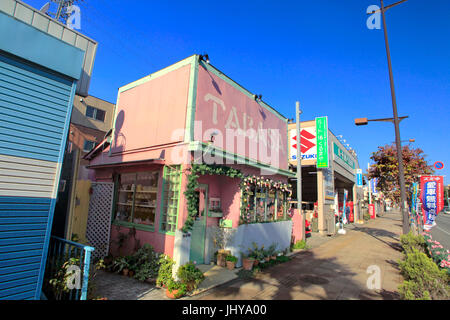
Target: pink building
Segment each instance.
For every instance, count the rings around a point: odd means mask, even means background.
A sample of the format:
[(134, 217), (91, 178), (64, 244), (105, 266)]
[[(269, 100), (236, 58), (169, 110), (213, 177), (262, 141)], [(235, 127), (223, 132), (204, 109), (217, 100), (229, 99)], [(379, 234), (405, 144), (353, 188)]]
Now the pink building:
[[(173, 256), (178, 265), (190, 261), (209, 264), (218, 246), (214, 245), (217, 233), (221, 230), (232, 230), (233, 235), (226, 247), (239, 257), (250, 247), (252, 242), (267, 246), (275, 242), (281, 251), (290, 245), (292, 233), (292, 222), (288, 202), (291, 193), (286, 179), (295, 175), (288, 170), (287, 129), (287, 119), (256, 96), (229, 78), (198, 55), (194, 55), (175, 64), (119, 89), (116, 107), (114, 128), (110, 136), (85, 157), (90, 160), (89, 168), (94, 169), (96, 182), (115, 182), (115, 192), (112, 215), (111, 239), (113, 243), (120, 233), (127, 233), (130, 228), (136, 228), (136, 238), (142, 244), (149, 243), (158, 251)], [(129, 239), (122, 249), (131, 251), (135, 243)], [(117, 253), (117, 248), (113, 245), (109, 248), (112, 253)]]

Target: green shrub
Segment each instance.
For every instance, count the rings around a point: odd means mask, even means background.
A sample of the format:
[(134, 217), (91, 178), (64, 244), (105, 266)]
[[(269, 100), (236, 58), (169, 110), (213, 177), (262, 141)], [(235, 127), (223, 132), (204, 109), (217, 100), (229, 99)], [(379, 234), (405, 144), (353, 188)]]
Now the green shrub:
[(415, 235), (411, 232), (409, 232), (409, 233), (405, 235), (401, 235), (400, 240), (402, 247), (406, 254), (407, 253), (412, 252), (412, 248), (414, 248), (422, 252), (425, 252), (425, 240), (423, 236), (419, 235)]
[(184, 265), (180, 266), (177, 272), (177, 275), (180, 281), (185, 284), (191, 284), (193, 285), (193, 289), (197, 288), (198, 286), (204, 279), (205, 278), (201, 270), (196, 267), (192, 262), (189, 262)]
[(156, 282), (158, 286), (168, 285), (169, 281), (172, 280), (172, 269), (175, 262), (171, 257), (163, 254), (164, 255), (161, 255), (158, 262), (159, 266), (158, 275)]
[(186, 294), (187, 290), (187, 285), (179, 281), (175, 281), (175, 280), (171, 278), (168, 282), (167, 284), (167, 288), (170, 293), (171, 293), (175, 290), (178, 290), (177, 294), (175, 296), (177, 299), (181, 297)]
[(294, 244), (292, 245), (292, 249), (307, 249), (308, 247), (305, 240), (300, 240), (298, 241)]
[(450, 297), (449, 279), (445, 270), (440, 270), (436, 264), (424, 253), (413, 247), (411, 247), (411, 251), (406, 252), (405, 261), (399, 261), (400, 270), (405, 279), (404, 283), (399, 286), (399, 292), (402, 299), (415, 300), (432, 300), (449, 299)]
[(366, 221), (369, 221), (371, 218), (370, 214), (367, 212), (366, 211), (363, 215), (363, 219)]
[(149, 278), (153, 278), (157, 277), (159, 269), (159, 254), (155, 252), (152, 246), (148, 244), (144, 244), (131, 258), (130, 265), (131, 269), (135, 271), (135, 278), (139, 280), (143, 281)]
[(232, 262), (237, 263), (238, 259), (238, 258), (232, 255), (228, 255), (226, 258), (226, 261), (228, 261)]

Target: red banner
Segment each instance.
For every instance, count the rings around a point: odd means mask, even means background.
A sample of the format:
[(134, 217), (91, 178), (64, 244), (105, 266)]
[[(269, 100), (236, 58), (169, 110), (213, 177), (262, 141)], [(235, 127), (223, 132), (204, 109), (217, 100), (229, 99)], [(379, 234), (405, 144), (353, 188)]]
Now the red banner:
[(376, 204), (369, 204), (369, 212), (371, 219), (375, 219), (376, 218), (375, 205)]
[(444, 187), (443, 176), (420, 176), (420, 197), (422, 210), (422, 214), (425, 226), (429, 228), (433, 225), (435, 218), (444, 207)]

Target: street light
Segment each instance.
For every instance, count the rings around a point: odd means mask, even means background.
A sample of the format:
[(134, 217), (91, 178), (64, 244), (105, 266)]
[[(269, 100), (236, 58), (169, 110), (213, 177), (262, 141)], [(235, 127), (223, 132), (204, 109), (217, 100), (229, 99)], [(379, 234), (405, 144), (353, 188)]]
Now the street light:
[[(386, 49), (389, 73), (391, 93), (393, 111), (395, 131), (396, 143), (397, 150), (402, 151), (399, 124), (400, 120), (398, 116), (394, 84), (389, 46), (388, 39), (385, 15), (385, 11), (408, 0), (402, 0), (388, 6), (384, 6), (383, 0), (380, 0), (381, 6), (380, 10), (373, 11), (371, 14), (381, 12), (383, 21), (383, 27)], [(407, 234), (410, 230), (409, 219), (409, 215), (406, 209), (407, 205), (405, 184), (404, 169), (401, 152), (397, 152), (398, 163), (399, 173), (399, 179), (401, 198), (401, 207), (403, 222), (403, 234)]]

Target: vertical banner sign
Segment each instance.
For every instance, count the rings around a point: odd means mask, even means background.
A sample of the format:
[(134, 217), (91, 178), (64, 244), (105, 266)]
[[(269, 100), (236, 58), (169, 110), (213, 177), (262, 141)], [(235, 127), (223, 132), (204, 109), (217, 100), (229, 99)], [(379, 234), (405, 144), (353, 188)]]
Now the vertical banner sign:
[(356, 179), (357, 185), (358, 187), (362, 187), (363, 185), (362, 169), (356, 169)]
[(317, 148), (317, 168), (328, 168), (329, 166), (328, 138), (328, 120), (326, 116), (322, 117), (316, 118), (316, 130), (317, 136), (316, 134)]
[(424, 224), (424, 229), (430, 229), (433, 225), (435, 219), (439, 212), (443, 210), (444, 206), (444, 195), (443, 180), (443, 176), (420, 176), (420, 185), (421, 195), (420, 197), (422, 205), (422, 212)]
[(372, 189), (372, 194), (378, 194), (378, 192), (376, 188), (377, 186), (378, 178), (374, 178), (370, 181), (371, 191)]
[(344, 224), (347, 224), (348, 223), (347, 218), (346, 212), (348, 196), (348, 192), (345, 188), (344, 190), (344, 194), (343, 207), (343, 220)]

